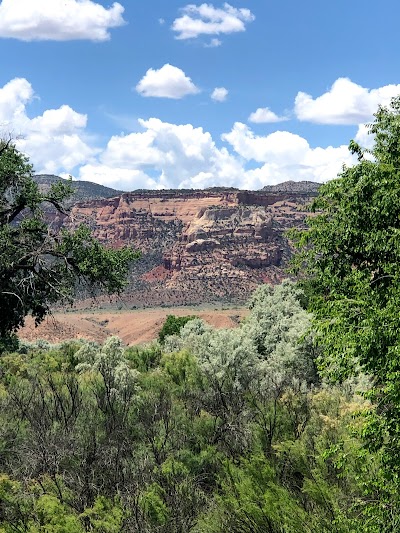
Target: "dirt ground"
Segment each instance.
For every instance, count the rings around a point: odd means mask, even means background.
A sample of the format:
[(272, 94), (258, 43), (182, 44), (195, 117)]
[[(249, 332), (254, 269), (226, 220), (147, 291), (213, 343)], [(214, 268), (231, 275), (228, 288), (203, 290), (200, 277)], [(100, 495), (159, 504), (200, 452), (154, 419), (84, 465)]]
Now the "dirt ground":
[(164, 308), (137, 310), (124, 310), (120, 311), (100, 310), (64, 312), (57, 312), (45, 319), (39, 326), (35, 327), (34, 322), (31, 318), (27, 318), (25, 327), (19, 330), (18, 335), (21, 339), (31, 341), (39, 339), (45, 339), (52, 343), (77, 338), (83, 338), (101, 343), (110, 336), (115, 335), (119, 336), (126, 345), (143, 344), (155, 340), (168, 314), (180, 316), (195, 315), (217, 328), (227, 328), (237, 326), (242, 318), (247, 315), (247, 309), (243, 308), (220, 309), (214, 308), (185, 308)]

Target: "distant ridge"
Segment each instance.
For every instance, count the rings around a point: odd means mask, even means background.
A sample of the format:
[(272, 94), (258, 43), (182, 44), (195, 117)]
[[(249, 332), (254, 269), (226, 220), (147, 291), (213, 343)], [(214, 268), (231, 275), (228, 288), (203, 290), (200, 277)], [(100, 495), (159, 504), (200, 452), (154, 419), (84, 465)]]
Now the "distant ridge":
[(34, 179), (39, 186), (41, 190), (45, 192), (51, 185), (60, 181), (69, 182), (74, 190), (74, 193), (71, 199), (72, 203), (96, 199), (110, 198), (119, 196), (125, 192), (87, 181), (69, 181), (55, 175), (40, 174), (42, 175), (35, 175)]
[(297, 182), (291, 180), (275, 185), (267, 185), (260, 190), (267, 192), (278, 193), (282, 192), (289, 193), (305, 193), (303, 194), (317, 193), (321, 185), (320, 183), (309, 181), (301, 181)]
[[(104, 199), (116, 197), (127, 193), (127, 191), (122, 191), (101, 185), (88, 181), (71, 181), (70, 183), (75, 192), (69, 203), (85, 202), (91, 200)], [(283, 193), (289, 193), (310, 195), (316, 195), (321, 184), (310, 181), (301, 181), (297, 182), (291, 180), (278, 184), (265, 186), (258, 192), (265, 193), (272, 193), (276, 194)], [(233, 187), (225, 187), (219, 186), (202, 189), (165, 189), (161, 192), (166, 196), (180, 195), (195, 192), (214, 193), (239, 193), (241, 190)], [(38, 183), (42, 191), (46, 191), (51, 185), (59, 181), (69, 181), (55, 175), (41, 174), (34, 176), (35, 181)], [(159, 193), (162, 191), (139, 189), (131, 192), (131, 194), (150, 194)]]

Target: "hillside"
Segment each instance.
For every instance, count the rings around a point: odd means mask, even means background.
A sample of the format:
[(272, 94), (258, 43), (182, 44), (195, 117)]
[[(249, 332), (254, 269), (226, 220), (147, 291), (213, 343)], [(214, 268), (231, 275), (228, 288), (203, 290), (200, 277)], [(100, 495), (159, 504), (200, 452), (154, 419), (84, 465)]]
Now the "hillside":
[[(72, 181), (69, 182), (74, 190), (74, 193), (71, 199), (72, 203), (93, 199), (110, 198), (122, 194), (122, 191), (107, 187), (88, 181)], [(45, 191), (50, 188), (51, 185), (59, 181), (68, 181), (58, 176), (43, 174), (41, 175), (35, 175), (34, 179), (39, 185), (41, 190)]]

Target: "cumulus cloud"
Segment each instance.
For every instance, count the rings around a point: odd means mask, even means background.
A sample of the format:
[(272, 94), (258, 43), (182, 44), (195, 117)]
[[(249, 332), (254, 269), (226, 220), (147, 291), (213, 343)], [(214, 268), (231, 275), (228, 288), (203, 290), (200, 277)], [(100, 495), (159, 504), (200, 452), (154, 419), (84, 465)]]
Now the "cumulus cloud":
[(388, 105), (393, 97), (400, 94), (400, 85), (389, 85), (379, 88), (370, 90), (359, 85), (346, 78), (339, 78), (333, 84), (329, 91), (314, 99), (311, 95), (303, 92), (298, 93), (295, 100), (295, 114), (299, 120), (323, 124), (352, 124), (356, 125), (372, 120), (373, 114), (377, 109), (378, 105)]
[(272, 111), (267, 107), (265, 108), (259, 108), (249, 116), (248, 121), (255, 123), (275, 123), (285, 121), (289, 119), (284, 116), (279, 116)]
[(45, 132), (41, 133), (28, 132), (25, 136), (17, 141), (17, 147), (22, 151), (28, 155), (35, 168), (36, 173), (53, 174), (57, 174), (62, 171), (68, 173), (73, 172), (73, 169), (89, 160), (97, 151), (89, 146), (78, 133), (54, 136), (50, 133)]
[(346, 146), (320, 148), (311, 148), (307, 140), (298, 135), (285, 131), (277, 131), (265, 136), (256, 136), (249, 127), (241, 123), (236, 123), (230, 132), (225, 134), (221, 137), (231, 145), (235, 152), (248, 161), (254, 161), (262, 163), (261, 167), (245, 171), (241, 183), (243, 187), (258, 188), (266, 184), (278, 183), (289, 179), (294, 181), (309, 180), (321, 182), (334, 178), (340, 171), (343, 164), (352, 165), (355, 161), (354, 157), (350, 155)]
[(87, 123), (87, 116), (77, 112), (67, 105), (63, 105), (59, 108), (47, 110), (41, 115), (31, 118), (27, 115), (27, 107), (34, 97), (34, 91), (30, 83), (25, 78), (14, 78), (0, 89), (0, 123), (4, 134), (12, 133), (17, 139), (16, 143), (19, 149), (26, 153), (30, 158), (38, 173), (46, 173), (71, 172), (76, 166), (86, 162), (97, 153), (96, 149), (90, 146), (85, 139), (85, 130)]
[(138, 120), (142, 128), (142, 132), (112, 137), (100, 158), (101, 164), (111, 167), (130, 169), (135, 168), (145, 171), (149, 169), (158, 173), (157, 183), (163, 187), (204, 187), (217, 184), (233, 185), (242, 173), (242, 167), (238, 159), (230, 154), (226, 148), (217, 148), (209, 132), (205, 132), (202, 128), (196, 128), (190, 124), (179, 125), (167, 123), (154, 117), (147, 120)]
[(0, 3), (0, 37), (7, 38), (14, 38), (25, 41), (53, 40), (57, 41), (80, 40), (105, 41), (110, 38), (109, 29), (120, 26), (125, 23), (123, 16), (124, 9), (122, 5), (116, 2), (108, 9), (91, 0), (4, 0)]
[(298, 161), (309, 148), (308, 142), (300, 136), (286, 131), (277, 131), (265, 136), (257, 136), (244, 124), (237, 122), (231, 131), (223, 135), (223, 139), (231, 145), (238, 154), (248, 160), (254, 160), (258, 162), (280, 162), (284, 160), (289, 163)]
[[(212, 186), (232, 186), (242, 188), (258, 189), (267, 184), (278, 183), (287, 180), (312, 180), (321, 182), (334, 178), (341, 169), (344, 162), (350, 166), (355, 160), (349, 153), (346, 146), (319, 148), (311, 148), (306, 139), (286, 131), (278, 131), (266, 136), (257, 136), (244, 124), (236, 123), (230, 132), (223, 135), (223, 140), (229, 144), (231, 149), (217, 146), (210, 133), (189, 124), (178, 125), (164, 122), (156, 118), (138, 121), (143, 131), (124, 135), (113, 136), (104, 151), (99, 155), (97, 164), (83, 167), (81, 178), (95, 181), (125, 189), (145, 188), (202, 188)], [(113, 169), (117, 170), (113, 176)]]
[[(132, 168), (141, 168), (162, 167), (163, 162), (168, 158), (169, 154), (163, 154), (158, 148), (155, 143), (156, 137), (156, 132), (149, 128), (146, 131), (124, 135), (124, 134), (112, 136), (108, 143), (106, 148), (101, 157), (102, 163), (111, 167), (113, 166), (127, 169)], [(143, 126), (146, 122), (141, 121)], [(172, 152), (170, 155), (172, 159)]]
[(199, 89), (195, 86), (190, 77), (186, 76), (184, 72), (179, 68), (169, 64), (166, 64), (158, 70), (153, 69), (149, 69), (136, 87), (137, 92), (143, 96), (148, 97), (160, 97), (174, 99), (179, 99), (185, 96), (198, 93)]
[(211, 94), (211, 99), (217, 102), (224, 102), (227, 98), (229, 92), (226, 88), (222, 87), (216, 87)]
[(253, 21), (255, 17), (249, 9), (243, 8), (233, 8), (229, 3), (224, 3), (222, 8), (216, 8), (211, 4), (204, 3), (199, 5), (190, 4), (181, 9), (182, 15), (173, 22), (172, 29), (176, 34), (176, 39), (182, 40), (187, 39), (193, 39), (203, 35), (213, 35), (228, 34), (236, 32), (243, 32), (246, 28), (246, 23)]
[(73, 134), (77, 130), (85, 128), (87, 124), (87, 115), (81, 114), (75, 111), (69, 105), (63, 105), (57, 109), (46, 110), (41, 116), (36, 117), (29, 122), (29, 130), (39, 132), (45, 131), (49, 134), (56, 135), (64, 135)]
[(9, 126), (13, 132), (16, 125), (20, 126), (26, 119), (25, 106), (33, 98), (34, 92), (30, 83), (25, 78), (15, 78), (0, 88), (0, 123), (4, 129)]

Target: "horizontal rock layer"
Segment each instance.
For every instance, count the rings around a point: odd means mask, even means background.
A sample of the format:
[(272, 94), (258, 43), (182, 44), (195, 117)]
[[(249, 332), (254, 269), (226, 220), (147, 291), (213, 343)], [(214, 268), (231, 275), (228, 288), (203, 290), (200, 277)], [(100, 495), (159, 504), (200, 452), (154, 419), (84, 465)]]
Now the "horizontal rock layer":
[(118, 247), (129, 245), (142, 251), (142, 257), (132, 269), (129, 285), (123, 297), (124, 303), (131, 306), (178, 305), (220, 300), (238, 302), (245, 300), (256, 286), (264, 282), (273, 283), (280, 281), (286, 274), (284, 269), (291, 254), (291, 249), (284, 232), (291, 227), (303, 225), (306, 214), (305, 205), (316, 195), (314, 191), (261, 191), (213, 190), (203, 191), (143, 191), (123, 194), (113, 198), (98, 199), (77, 203), (72, 208), (69, 218), (58, 216), (52, 222), (57, 225), (75, 225), (83, 221), (91, 226), (96, 237), (109, 246)]

